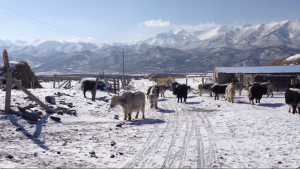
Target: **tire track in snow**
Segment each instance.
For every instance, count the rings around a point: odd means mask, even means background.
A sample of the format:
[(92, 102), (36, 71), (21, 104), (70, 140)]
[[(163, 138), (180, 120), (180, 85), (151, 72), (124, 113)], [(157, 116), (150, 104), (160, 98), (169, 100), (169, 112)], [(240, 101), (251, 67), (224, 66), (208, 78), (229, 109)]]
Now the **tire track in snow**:
[(193, 126), (194, 124), (189, 117), (186, 112), (183, 112), (181, 106), (177, 106), (181, 108), (181, 115), (184, 115), (185, 117), (185, 121), (184, 119), (186, 126), (185, 133), (183, 142), (183, 146), (180, 149), (175, 155), (174, 159), (172, 161), (169, 166), (169, 168), (174, 168), (174, 164), (179, 161), (179, 165), (178, 168), (183, 168), (182, 165), (183, 167), (186, 158), (186, 154), (188, 147), (188, 146), (190, 142), (193, 131)]
[(172, 135), (171, 142), (170, 144), (167, 152), (166, 155), (162, 168), (171, 168), (173, 163), (174, 163), (174, 160), (170, 162), (168, 161), (170, 161), (170, 157), (172, 153), (172, 146), (173, 148), (176, 141), (176, 138), (178, 130), (179, 124), (179, 116), (181, 111), (177, 109), (179, 108), (175, 106), (175, 115), (176, 119), (174, 120), (176, 120), (175, 125), (176, 123), (175, 127), (176, 126), (174, 133)]
[[(161, 134), (163, 136), (159, 136), (157, 140), (154, 139), (157, 137), (153, 137), (158, 133), (160, 133), (160, 130), (158, 126), (159, 124), (156, 123), (152, 132), (148, 137), (147, 140), (141, 149), (134, 157), (131, 161), (130, 161), (123, 167), (121, 168), (132, 168), (137, 166), (140, 164), (142, 164), (142, 166), (138, 166), (141, 168), (146, 165), (150, 157), (150, 153), (157, 149), (160, 146), (164, 139), (167, 131), (170, 131), (173, 127), (173, 119), (172, 121), (173, 116), (172, 115), (168, 115), (168, 120), (165, 120), (165, 116), (167, 116), (163, 113), (160, 114), (162, 115), (159, 118), (159, 119), (164, 119), (167, 123)], [(166, 107), (170, 108), (171, 106), (169, 105)]]
[[(209, 155), (207, 159), (207, 163), (211, 165), (215, 164), (217, 159), (216, 154), (218, 154), (216, 147), (217, 147), (215, 141), (214, 143), (213, 134), (213, 129), (211, 124), (208, 118), (207, 117), (206, 113), (202, 112), (200, 112), (196, 114), (201, 119), (208, 134), (209, 150), (208, 148), (209, 154)], [(205, 166), (208, 167), (214, 167), (212, 166)], [(219, 162), (218, 163), (219, 165)]]

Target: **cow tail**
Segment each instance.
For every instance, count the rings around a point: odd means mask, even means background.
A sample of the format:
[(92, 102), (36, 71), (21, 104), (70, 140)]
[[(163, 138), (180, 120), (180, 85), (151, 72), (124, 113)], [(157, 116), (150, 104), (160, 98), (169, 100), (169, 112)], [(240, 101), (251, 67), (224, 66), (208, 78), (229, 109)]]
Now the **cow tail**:
[(248, 94), (247, 95), (249, 99), (252, 98), (252, 86), (250, 86), (248, 90)]
[(81, 85), (81, 90), (84, 91), (84, 89), (85, 81), (83, 81)]

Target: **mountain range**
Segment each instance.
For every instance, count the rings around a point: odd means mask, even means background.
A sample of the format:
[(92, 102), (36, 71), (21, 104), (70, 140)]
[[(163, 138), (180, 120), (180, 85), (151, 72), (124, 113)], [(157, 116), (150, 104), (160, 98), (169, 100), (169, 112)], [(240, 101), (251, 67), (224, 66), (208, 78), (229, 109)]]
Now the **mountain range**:
[(230, 26), (224, 26), (216, 28), (212, 30), (202, 31), (188, 32), (182, 29), (176, 28), (158, 34), (142, 41), (126, 43), (100, 43), (68, 41), (44, 40), (33, 40), (29, 41), (13, 40), (0, 40), (0, 49), (8, 51), (10, 61), (17, 60), (26, 60), (36, 74), (50, 74), (54, 72), (63, 73), (93, 73), (97, 74), (103, 71), (109, 73), (115, 73), (122, 72), (123, 58), (122, 51), (125, 51), (124, 55), (125, 73), (161, 73), (206, 72), (211, 71), (217, 66), (258, 66), (265, 65), (276, 60), (280, 59), (300, 53), (300, 20), (294, 20), (255, 25), (246, 24), (240, 27)]

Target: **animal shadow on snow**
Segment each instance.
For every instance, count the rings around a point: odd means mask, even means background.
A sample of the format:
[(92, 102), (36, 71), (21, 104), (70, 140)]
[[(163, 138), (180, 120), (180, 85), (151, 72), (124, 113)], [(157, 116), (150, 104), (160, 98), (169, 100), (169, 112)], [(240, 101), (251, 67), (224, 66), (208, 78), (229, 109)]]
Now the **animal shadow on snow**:
[(186, 104), (200, 104), (200, 102), (186, 102)]
[(256, 105), (266, 107), (281, 107), (287, 104), (279, 103), (259, 103)]
[(42, 131), (42, 127), (43, 125), (52, 114), (53, 113), (49, 113), (49, 114), (42, 116), (42, 118), (38, 121), (34, 122), (29, 120), (26, 120), (31, 124), (36, 124), (36, 128), (34, 134), (30, 134), (23, 126), (18, 123), (18, 119), (13, 115), (12, 114), (8, 114), (8, 117), (11, 123), (12, 124), (17, 127), (18, 131), (22, 132), (25, 136), (32, 140), (35, 144), (42, 148), (46, 150), (50, 150), (49, 149), (45, 144), (45, 142), (40, 141), (38, 138), (40, 135)]
[(196, 96), (189, 96), (186, 98), (194, 98), (198, 96)]
[(164, 113), (175, 113), (175, 111), (173, 110), (169, 110), (158, 108), (157, 109), (158, 111)]
[(162, 102), (160, 101), (166, 101), (168, 99), (159, 99), (158, 101)]
[(166, 121), (159, 119), (141, 119), (143, 120), (139, 120), (131, 121), (131, 123), (127, 123), (127, 125), (143, 125), (152, 124), (161, 123), (165, 123)]

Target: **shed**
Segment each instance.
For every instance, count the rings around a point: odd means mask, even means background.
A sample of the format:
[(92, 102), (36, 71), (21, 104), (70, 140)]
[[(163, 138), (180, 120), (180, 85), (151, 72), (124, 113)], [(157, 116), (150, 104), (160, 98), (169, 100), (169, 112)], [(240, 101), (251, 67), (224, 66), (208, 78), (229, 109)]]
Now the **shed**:
[(290, 65), (288, 66), (265, 66), (243, 67), (215, 67), (213, 72), (213, 76), (214, 82), (219, 83), (228, 83), (232, 81), (232, 80), (236, 78), (237, 79), (244, 84), (248, 83), (250, 81), (259, 81), (261, 77), (262, 78), (264, 77), (268, 77), (268, 81), (269, 81), (278, 87), (282, 82), (283, 86), (287, 86), (290, 81), (291, 83), (291, 79), (295, 79), (296, 77), (300, 75), (300, 65)]

